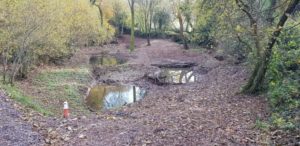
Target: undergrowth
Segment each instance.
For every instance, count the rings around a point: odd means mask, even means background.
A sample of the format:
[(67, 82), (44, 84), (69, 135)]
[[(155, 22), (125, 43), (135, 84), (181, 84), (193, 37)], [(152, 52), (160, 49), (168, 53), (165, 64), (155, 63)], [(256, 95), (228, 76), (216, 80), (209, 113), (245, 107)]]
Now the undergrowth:
[(296, 29), (292, 31), (284, 31), (278, 42), (278, 46), (274, 48), (273, 57), (270, 64), (268, 73), (267, 75), (269, 83), (268, 95), (270, 103), (272, 110), (272, 115), (270, 120), (272, 125), (276, 127), (281, 129), (292, 130), (300, 128), (300, 37), (299, 39), (300, 29), (297, 32)]

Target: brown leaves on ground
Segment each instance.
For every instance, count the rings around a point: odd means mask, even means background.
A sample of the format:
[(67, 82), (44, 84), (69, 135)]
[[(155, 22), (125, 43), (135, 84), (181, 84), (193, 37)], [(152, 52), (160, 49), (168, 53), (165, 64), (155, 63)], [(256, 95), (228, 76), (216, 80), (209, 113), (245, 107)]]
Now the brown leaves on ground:
[[(191, 50), (182, 50), (180, 45), (166, 40), (153, 40), (150, 46), (146, 46), (146, 40), (140, 39), (137, 40), (138, 46), (137, 50), (130, 54), (125, 47), (128, 35), (124, 37), (118, 45), (111, 49), (105, 49), (112, 53), (118, 52), (128, 56), (129, 61), (117, 70), (108, 73), (99, 77), (99, 80), (117, 80), (123, 83), (130, 84), (134, 84), (146, 89), (148, 92), (145, 98), (138, 102), (119, 109), (105, 111), (100, 113), (95, 113), (88, 116), (78, 116), (64, 121), (59, 118), (45, 118), (48, 129), (40, 130), (47, 144), (62, 145), (265, 145), (266, 137), (255, 128), (255, 124), (256, 120), (265, 118), (267, 105), (263, 97), (252, 97), (237, 94), (249, 75), (244, 66), (231, 65), (223, 61), (216, 60), (212, 55)], [(165, 60), (174, 60), (190, 62), (195, 62), (199, 66), (192, 68), (196, 72), (201, 72), (198, 77), (198, 82), (184, 85), (178, 85), (158, 86), (153, 84), (142, 78), (146, 73), (158, 70), (150, 64), (167, 61)], [(208, 69), (203, 73), (203, 68)]]

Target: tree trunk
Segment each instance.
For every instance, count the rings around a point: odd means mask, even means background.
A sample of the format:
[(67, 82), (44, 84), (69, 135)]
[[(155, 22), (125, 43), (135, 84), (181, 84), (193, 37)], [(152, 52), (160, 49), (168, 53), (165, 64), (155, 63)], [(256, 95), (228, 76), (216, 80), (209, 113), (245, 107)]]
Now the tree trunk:
[(122, 22), (121, 29), (121, 36), (123, 36), (124, 32), (124, 24)]
[(255, 46), (256, 50), (252, 50), (253, 52), (255, 51), (256, 53), (256, 57), (259, 61), (261, 54), (260, 55), (261, 49), (260, 40), (259, 36), (258, 27), (257, 21), (250, 12), (249, 10), (249, 6), (245, 4), (242, 0), (237, 0), (235, 1), (239, 8), (246, 14), (250, 21), (250, 25), (252, 29), (252, 35), (253, 37), (255, 42)]
[(149, 21), (148, 26), (149, 24), (148, 31), (148, 35), (147, 40), (148, 46), (151, 46), (150, 40), (151, 38), (151, 34), (152, 24), (152, 20), (153, 14), (152, 13), (154, 12), (148, 12), (150, 13), (149, 16)]
[(144, 20), (145, 26), (145, 31), (147, 35), (147, 46), (151, 46), (150, 39), (149, 34), (150, 36), (149, 29), (150, 25), (149, 27), (149, 23), (148, 19), (149, 21), (149, 16), (148, 12), (145, 12), (145, 17), (144, 15), (145, 19), (144, 17), (145, 22)]
[(99, 4), (98, 6), (97, 4), (98, 11), (99, 9), (100, 19), (100, 23), (102, 27), (103, 25), (104, 20), (102, 19), (104, 19), (103, 16), (103, 12), (101, 6), (99, 6), (102, 4)]
[(136, 92), (136, 86), (133, 86), (133, 102), (136, 102), (137, 101)]
[(177, 17), (178, 17), (179, 22), (180, 26), (180, 36), (182, 40), (184, 45), (184, 49), (189, 49), (188, 46), (187, 42), (184, 35), (184, 28), (183, 19), (181, 13), (179, 12)]
[(147, 37), (147, 46), (151, 46), (150, 39), (150, 30), (148, 30)]
[(267, 68), (271, 59), (272, 53), (272, 49), (277, 39), (280, 34), (283, 27), (288, 18), (294, 10), (300, 0), (292, 0), (283, 15), (281, 16), (280, 20), (277, 25), (276, 29), (273, 33), (266, 48), (266, 49), (262, 55), (261, 60), (258, 62), (257, 63), (253, 72), (248, 82), (244, 88), (242, 92), (244, 93), (253, 94), (258, 92), (263, 84)]
[(135, 47), (135, 38), (134, 34), (135, 30), (134, 31), (135, 26), (134, 22), (135, 23), (134, 7), (135, 0), (128, 0), (129, 2), (131, 13), (131, 32), (130, 47), (130, 51), (133, 51)]
[(2, 57), (3, 61), (2, 59), (3, 71), (3, 83), (6, 83), (6, 78), (8, 66), (7, 65), (7, 59), (8, 53), (7, 55), (7, 50), (9, 50), (9, 47), (8, 49), (6, 48), (5, 48), (2, 53)]

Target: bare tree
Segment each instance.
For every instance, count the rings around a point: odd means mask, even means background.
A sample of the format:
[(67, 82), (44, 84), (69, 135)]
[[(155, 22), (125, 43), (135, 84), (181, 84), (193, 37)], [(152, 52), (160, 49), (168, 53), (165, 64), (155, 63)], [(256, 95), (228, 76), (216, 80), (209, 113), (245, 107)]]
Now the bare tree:
[(134, 31), (135, 27), (135, 11), (134, 13), (135, 0), (128, 0), (129, 8), (130, 6), (131, 18), (131, 32), (130, 47), (130, 51), (133, 51), (135, 47), (135, 35), (134, 37), (135, 29)]
[(155, 9), (159, 1), (157, 0), (139, 0), (138, 3), (140, 7), (143, 14), (144, 23), (145, 27), (145, 30), (147, 34), (147, 45), (149, 46), (151, 45), (150, 41), (150, 37), (152, 26), (152, 21)]
[(91, 4), (95, 5), (97, 7), (99, 11), (100, 16), (100, 20), (101, 26), (103, 26), (104, 18), (103, 11), (103, 7), (102, 9), (103, 5), (103, 0), (98, 0), (98, 3), (97, 0), (90, 0)]
[(177, 1), (173, 1), (173, 12), (178, 20), (179, 22), (179, 27), (180, 25), (179, 31), (180, 31), (179, 33), (180, 37), (182, 40), (184, 45), (184, 49), (189, 49), (188, 45), (187, 40), (184, 34), (184, 19), (182, 7), (182, 3), (181, 0), (175, 0)]

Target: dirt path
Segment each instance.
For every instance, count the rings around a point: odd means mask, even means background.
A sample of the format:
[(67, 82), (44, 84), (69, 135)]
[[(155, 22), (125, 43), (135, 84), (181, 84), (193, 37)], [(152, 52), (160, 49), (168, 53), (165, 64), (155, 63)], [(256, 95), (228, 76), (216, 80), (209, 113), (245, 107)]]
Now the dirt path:
[[(97, 54), (104, 51), (110, 54), (115, 54), (124, 57), (128, 60), (126, 64), (111, 68), (102, 69), (110, 72), (109, 73), (99, 76), (98, 80), (115, 80), (121, 83), (137, 85), (147, 90), (147, 94), (145, 98), (138, 102), (119, 109), (105, 111), (89, 115), (73, 116), (68, 120), (64, 120), (60, 118), (48, 119), (44, 119), (48, 122), (43, 123), (44, 130), (39, 131), (46, 143), (56, 145), (169, 145), (265, 145), (265, 137), (255, 127), (255, 121), (266, 118), (266, 102), (263, 97), (253, 97), (237, 94), (249, 75), (245, 66), (231, 65), (225, 61), (221, 62), (216, 60), (213, 56), (207, 53), (193, 50), (182, 50), (180, 45), (167, 40), (153, 40), (151, 46), (146, 46), (146, 40), (137, 38), (136, 43), (137, 49), (130, 54), (127, 49), (129, 42), (129, 36), (125, 36), (119, 40), (119, 45), (108, 45), (101, 48), (83, 48), (71, 61), (70, 66), (75, 66), (80, 63), (84, 62), (88, 64), (89, 55)], [(143, 78), (144, 74), (158, 70), (159, 69), (150, 65), (154, 63), (174, 61), (191, 61), (195, 62), (199, 65), (193, 68), (194, 71), (201, 73), (205, 68), (208, 72), (200, 75), (198, 82), (189, 84), (181, 85), (157, 86)], [(36, 135), (30, 128), (30, 124), (29, 127), (23, 127), (29, 131), (29, 135)], [(35, 140), (28, 139), (28, 141), (38, 141), (40, 138), (38, 133)], [(4, 134), (0, 132), (0, 139)], [(31, 145), (26, 143), (23, 145)]]
[(17, 105), (9, 99), (3, 93), (3, 91), (0, 91), (0, 141), (0, 145), (3, 146), (14, 146), (19, 145), (17, 146), (38, 145), (42, 145), (44, 144), (44, 140), (42, 135), (37, 132), (33, 130), (33, 126), (31, 124), (24, 121), (22, 116), (24, 116), (16, 109), (18, 109)]

